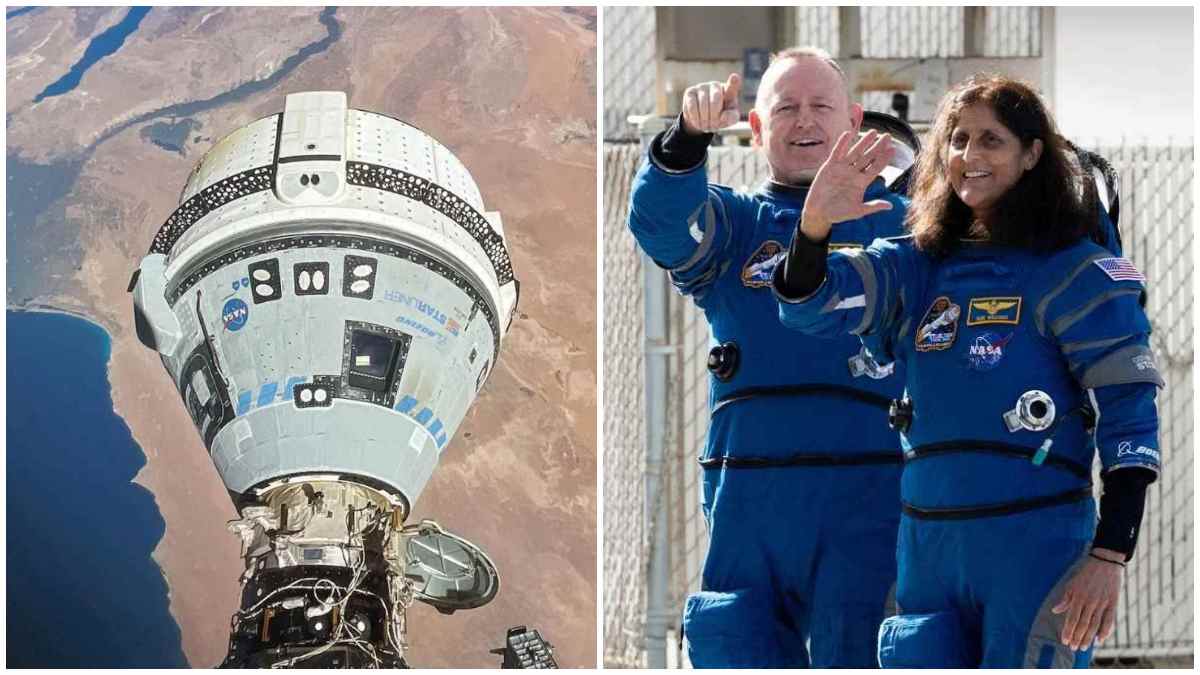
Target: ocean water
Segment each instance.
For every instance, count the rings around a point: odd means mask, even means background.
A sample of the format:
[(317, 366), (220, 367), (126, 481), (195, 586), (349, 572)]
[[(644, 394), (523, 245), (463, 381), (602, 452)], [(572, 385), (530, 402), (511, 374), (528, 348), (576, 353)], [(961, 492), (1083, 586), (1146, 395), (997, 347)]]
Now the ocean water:
[(150, 492), (130, 481), (146, 460), (122, 419), (114, 413), (106, 372), (111, 345), (106, 332), (88, 321), (60, 314), (7, 312), (7, 658), (9, 667), (111, 667), (186, 666), (177, 625), (168, 611), (166, 582), (150, 554), (163, 534), (164, 524)]
[(33, 6), (26, 6), (13, 9), (8, 9), (6, 12), (6, 19), (11, 19), (36, 10), (39, 7)]
[[(35, 103), (49, 97), (60, 95), (69, 92), (79, 84), (85, 72), (98, 61), (118, 51), (124, 43), (125, 39), (138, 28), (142, 20), (150, 12), (151, 7), (132, 7), (122, 20), (93, 38), (87, 47), (81, 59), (71, 67), (68, 73), (49, 85), (33, 99)], [(5, 18), (11, 18), (17, 15), (10, 15)]]

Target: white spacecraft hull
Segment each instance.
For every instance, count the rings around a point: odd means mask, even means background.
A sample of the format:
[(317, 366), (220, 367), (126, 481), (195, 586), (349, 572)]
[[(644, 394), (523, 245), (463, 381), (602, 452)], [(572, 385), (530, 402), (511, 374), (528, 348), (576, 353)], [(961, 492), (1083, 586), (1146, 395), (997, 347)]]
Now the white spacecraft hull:
[(416, 128), (387, 116), (347, 108), (344, 93), (317, 92), (289, 95), (284, 112), (247, 125), (219, 142), (193, 171), (178, 208), (157, 235), (134, 285), (140, 337), (162, 355), (228, 489), (239, 496), (293, 476), (339, 473), (376, 487), (412, 506), (494, 364), (516, 304), (517, 291), (499, 214), (485, 212), (478, 188), (464, 166), (444, 146)]

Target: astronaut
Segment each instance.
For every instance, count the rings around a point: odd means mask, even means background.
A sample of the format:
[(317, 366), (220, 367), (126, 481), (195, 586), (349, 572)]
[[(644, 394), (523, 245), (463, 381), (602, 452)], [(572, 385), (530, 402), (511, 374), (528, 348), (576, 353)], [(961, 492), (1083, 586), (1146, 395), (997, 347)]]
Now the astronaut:
[[(875, 636), (894, 585), (901, 454), (897, 435), (887, 426), (887, 402), (900, 393), (900, 377), (865, 361), (853, 337), (808, 338), (782, 327), (769, 286), (774, 269), (808, 199), (807, 186), (840, 132), (858, 130), (864, 112), (850, 102), (841, 68), (821, 50), (798, 48), (778, 53), (763, 78), (749, 118), (755, 144), (765, 149), (771, 180), (751, 195), (706, 181), (706, 150), (714, 131), (737, 121), (740, 77), (693, 86), (684, 93), (683, 112), (673, 127), (654, 139), (633, 186), (629, 226), (642, 248), (705, 313), (716, 345), (709, 357), (711, 424), (702, 456), (703, 510), (711, 537), (700, 591), (687, 599), (682, 622), (692, 664), (699, 667), (875, 667)], [(906, 202), (876, 180), (853, 194), (826, 196), (842, 206), (832, 239), (839, 248), (861, 248), (878, 237), (899, 234)]]
[[(1142, 307), (1144, 279), (1132, 264), (1089, 238), (1110, 239), (1114, 228), (1088, 211), (1089, 196), (1076, 193), (1066, 149), (1041, 101), (1029, 87), (1004, 77), (976, 76), (946, 94), (928, 138), (932, 145), (918, 161), (910, 210), (911, 236), (878, 241), (864, 250), (827, 254), (828, 225), (803, 220), (772, 280), (784, 324), (810, 335), (859, 334), (875, 362), (903, 364), (907, 391), (893, 406), (893, 422), (902, 433), (905, 462), (901, 488), (903, 510), (898, 546), (897, 616), (885, 620), (879, 634), (879, 659), (884, 667), (1087, 667), (1094, 639), (1112, 633), (1122, 569), (1135, 547), (1147, 485), (1156, 478), (1159, 464), (1155, 395), (1162, 383), (1148, 345), (1150, 326)], [(814, 182), (861, 184), (876, 170), (870, 147), (843, 137)], [(1104, 488), (1097, 525), (1091, 483), (1093, 459), (1098, 452)]]

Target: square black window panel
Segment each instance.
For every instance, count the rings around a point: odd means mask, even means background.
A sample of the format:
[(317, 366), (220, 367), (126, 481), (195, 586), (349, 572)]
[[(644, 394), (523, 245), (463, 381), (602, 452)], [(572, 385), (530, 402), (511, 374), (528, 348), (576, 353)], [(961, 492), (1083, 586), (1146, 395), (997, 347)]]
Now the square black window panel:
[(299, 296), (312, 295), (325, 295), (329, 293), (329, 262), (303, 262), (294, 264), (293, 269), (293, 286), (295, 294)]
[(351, 337), (351, 348), (349, 370), (349, 386), (384, 393), (389, 392), (396, 359), (400, 349), (399, 339), (360, 330), (353, 330)]
[(372, 299), (375, 290), (376, 272), (378, 259), (351, 255), (344, 256), (343, 285), (343, 295), (347, 297), (366, 299)]
[(277, 300), (281, 297), (282, 290), (279, 272), (279, 264), (278, 259), (271, 259), (248, 264), (248, 274), (254, 303), (257, 304)]

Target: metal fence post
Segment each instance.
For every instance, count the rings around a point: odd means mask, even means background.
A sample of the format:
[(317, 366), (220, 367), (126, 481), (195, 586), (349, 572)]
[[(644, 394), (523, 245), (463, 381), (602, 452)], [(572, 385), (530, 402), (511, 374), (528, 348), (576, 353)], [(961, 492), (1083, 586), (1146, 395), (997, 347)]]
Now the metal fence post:
[[(669, 544), (667, 491), (666, 452), (669, 359), (676, 351), (669, 341), (669, 318), (668, 281), (666, 273), (643, 255), (645, 370), (646, 470), (646, 515), (651, 534), (645, 630), (645, 644), (648, 668), (665, 668), (667, 663), (667, 634), (670, 617), (668, 607), (669, 581)], [(643, 149), (662, 126), (661, 121), (650, 117), (639, 126)]]

